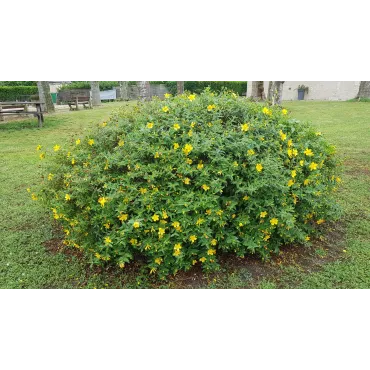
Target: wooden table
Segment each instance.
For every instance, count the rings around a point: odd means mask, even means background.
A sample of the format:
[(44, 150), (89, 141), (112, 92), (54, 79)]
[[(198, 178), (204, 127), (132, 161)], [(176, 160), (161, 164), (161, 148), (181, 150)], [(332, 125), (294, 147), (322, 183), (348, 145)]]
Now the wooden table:
[[(31, 114), (38, 118), (39, 127), (42, 127), (44, 120), (43, 116), (42, 103), (39, 101), (25, 102), (13, 101), (8, 102), (0, 102), (0, 120), (3, 120), (3, 116), (6, 115), (27, 114)], [(36, 107), (36, 111), (29, 112), (26, 108), (30, 105), (34, 105)]]

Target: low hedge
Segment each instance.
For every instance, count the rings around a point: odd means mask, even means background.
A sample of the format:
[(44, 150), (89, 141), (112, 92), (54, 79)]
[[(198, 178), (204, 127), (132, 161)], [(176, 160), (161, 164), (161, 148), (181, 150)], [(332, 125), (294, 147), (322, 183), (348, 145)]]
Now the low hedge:
[[(201, 92), (206, 88), (209, 87), (216, 92), (221, 92), (224, 88), (232, 91), (239, 95), (245, 95), (247, 88), (247, 82), (239, 81), (185, 81), (184, 86), (185, 90), (191, 92), (199, 94)], [(65, 84), (59, 88), (59, 91), (65, 90), (76, 89), (90, 89), (90, 82), (86, 81), (76, 81), (69, 84)], [(154, 85), (159, 84), (165, 84), (171, 94), (176, 94), (177, 90), (177, 81), (150, 81), (150, 84)], [(99, 84), (101, 91), (108, 90), (119, 86), (119, 81), (101, 81)], [(129, 81), (129, 84), (132, 85), (136, 84), (136, 81)]]
[[(47, 161), (41, 191), (32, 195), (33, 199), (41, 198), (64, 231), (65, 244), (85, 252), (91, 263), (99, 265), (113, 263), (123, 268), (132, 261), (140, 261), (150, 273), (162, 278), (181, 270), (189, 270), (197, 263), (205, 270), (219, 269), (218, 256), (227, 252), (242, 257), (248, 254), (256, 254), (265, 260), (272, 253), (278, 253), (282, 245), (293, 243), (306, 244), (323, 223), (337, 218), (340, 212), (332, 195), (340, 181), (334, 147), (309, 125), (290, 118), (287, 111), (278, 107), (268, 107), (237, 98), (237, 94), (226, 92), (215, 94), (208, 90), (199, 95), (187, 94), (137, 105), (133, 111), (123, 110), (116, 112), (86, 137), (76, 137), (65, 147), (55, 145), (51, 160)], [(39, 158), (46, 158), (43, 150)]]
[[(216, 92), (221, 92), (224, 88), (232, 91), (239, 95), (245, 95), (247, 88), (247, 82), (241, 81), (185, 81), (184, 85), (184, 89), (187, 91), (199, 94), (206, 88), (209, 87)], [(171, 94), (176, 94), (177, 90), (177, 81), (166, 81), (164, 82)]]
[(18, 99), (23, 96), (37, 95), (38, 94), (38, 90), (37, 86), (0, 86), (0, 101), (14, 101)]

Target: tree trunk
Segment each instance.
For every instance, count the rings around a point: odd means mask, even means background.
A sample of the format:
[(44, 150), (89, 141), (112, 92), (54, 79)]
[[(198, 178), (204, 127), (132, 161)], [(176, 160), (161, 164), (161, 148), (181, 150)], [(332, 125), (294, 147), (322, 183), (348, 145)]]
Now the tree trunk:
[(283, 88), (284, 81), (270, 81), (269, 83), (267, 100), (271, 102), (272, 105), (281, 105), (282, 98)]
[(139, 96), (139, 99), (142, 101), (149, 100), (149, 92), (150, 88), (149, 81), (138, 81), (137, 84)]
[(361, 81), (360, 84), (358, 93), (356, 97), (356, 99), (366, 98), (370, 98), (370, 81)]
[(90, 84), (91, 88), (92, 100), (92, 105), (95, 106), (99, 106), (101, 105), (100, 92), (99, 81), (91, 81)]
[(252, 82), (248, 82), (247, 93), (246, 95), (253, 99), (254, 100), (265, 100), (264, 87), (263, 81), (250, 81)]
[(40, 103), (41, 101), (43, 111), (50, 113), (55, 111), (55, 108), (51, 97), (50, 90), (49, 82), (45, 81), (38, 81), (37, 83), (39, 95)]
[(121, 98), (122, 100), (127, 101), (129, 100), (128, 91), (128, 81), (120, 81), (120, 88)]
[(184, 81), (177, 81), (177, 94), (179, 95), (184, 93)]

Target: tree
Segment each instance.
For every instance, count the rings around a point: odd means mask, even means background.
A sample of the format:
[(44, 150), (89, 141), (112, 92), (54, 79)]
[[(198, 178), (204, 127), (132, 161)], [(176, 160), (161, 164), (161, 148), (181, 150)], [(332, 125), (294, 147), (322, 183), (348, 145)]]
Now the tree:
[(264, 85), (263, 81), (250, 81), (252, 82), (248, 82), (247, 91), (248, 89), (246, 96), (248, 96), (248, 95), (249, 90), (250, 92), (249, 96), (254, 100), (265, 100)]
[(50, 91), (50, 87), (49, 82), (45, 81), (38, 81), (37, 83), (39, 95), (40, 102), (42, 103), (42, 107), (43, 111), (48, 112), (54, 112), (55, 108), (51, 97)]
[(128, 81), (120, 81), (119, 83), (120, 87), (121, 99), (125, 101), (129, 100), (128, 91)]
[(361, 81), (360, 83), (359, 90), (357, 94), (356, 99), (366, 98), (370, 98), (370, 81)]
[(184, 93), (184, 81), (177, 81), (177, 94), (179, 95)]
[(90, 83), (92, 99), (92, 106), (99, 106), (101, 105), (100, 92), (99, 81), (91, 81)]
[(149, 100), (150, 87), (149, 82), (150, 81), (138, 81), (137, 83), (139, 98), (142, 101)]
[(276, 105), (281, 105), (282, 98), (283, 88), (284, 81), (271, 81), (269, 82), (267, 100), (271, 102), (272, 104), (273, 105), (278, 104)]

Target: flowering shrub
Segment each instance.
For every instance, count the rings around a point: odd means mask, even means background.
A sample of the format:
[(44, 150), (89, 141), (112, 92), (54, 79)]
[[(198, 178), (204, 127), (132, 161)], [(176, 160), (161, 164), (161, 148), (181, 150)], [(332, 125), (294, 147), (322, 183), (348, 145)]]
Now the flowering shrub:
[[(74, 137), (72, 147), (54, 146), (53, 160), (49, 161), (42, 191), (38, 195), (46, 202), (54, 218), (61, 224), (65, 234), (64, 243), (84, 251), (94, 264), (114, 263), (123, 268), (136, 259), (144, 260), (149, 272), (162, 277), (199, 264), (206, 270), (218, 269), (218, 256), (223, 252), (231, 252), (241, 257), (249, 253), (255, 253), (266, 259), (284, 244), (293, 242), (306, 243), (321, 223), (337, 218), (337, 206), (330, 195), (339, 181), (334, 147), (328, 144), (321, 135), (308, 125), (289, 118), (287, 110), (276, 107), (267, 107), (238, 98), (235, 94), (226, 92), (216, 95), (207, 90), (199, 95), (181, 95), (138, 105), (132, 111), (124, 110), (116, 112), (87, 137)], [(41, 159), (46, 155), (39, 146)]]

